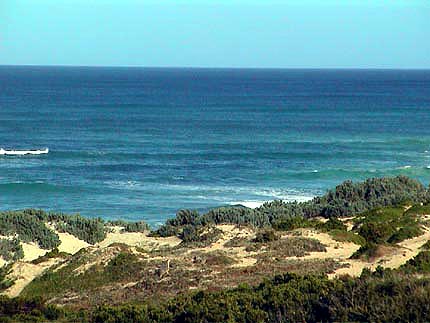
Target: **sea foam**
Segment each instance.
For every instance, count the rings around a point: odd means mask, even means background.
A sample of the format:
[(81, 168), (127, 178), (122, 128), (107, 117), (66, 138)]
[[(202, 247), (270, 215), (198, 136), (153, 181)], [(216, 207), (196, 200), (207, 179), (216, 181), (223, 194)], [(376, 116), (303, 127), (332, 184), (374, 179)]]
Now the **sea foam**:
[(0, 148), (0, 155), (15, 155), (19, 156), (26, 155), (36, 155), (47, 154), (49, 153), (49, 149), (48, 148), (41, 150), (6, 150), (2, 148)]

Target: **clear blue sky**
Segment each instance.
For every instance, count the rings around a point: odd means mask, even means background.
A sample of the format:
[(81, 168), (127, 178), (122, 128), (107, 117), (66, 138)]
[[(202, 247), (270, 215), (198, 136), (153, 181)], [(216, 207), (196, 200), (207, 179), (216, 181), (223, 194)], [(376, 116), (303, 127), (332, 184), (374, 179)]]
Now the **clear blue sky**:
[(0, 0), (0, 65), (88, 65), (121, 66), (246, 67), (375, 68), (430, 68), (430, 0), (353, 1), (343, 0), (306, 1), (272, 0), (193, 0), (148, 0)]

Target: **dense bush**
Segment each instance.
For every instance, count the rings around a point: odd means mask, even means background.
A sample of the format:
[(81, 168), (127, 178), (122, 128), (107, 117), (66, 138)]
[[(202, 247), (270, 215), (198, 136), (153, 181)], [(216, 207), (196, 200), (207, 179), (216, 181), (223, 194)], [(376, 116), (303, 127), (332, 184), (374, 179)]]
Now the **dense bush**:
[(66, 232), (71, 234), (82, 240), (86, 241), (87, 243), (94, 244), (101, 241), (105, 239), (106, 235), (104, 223), (101, 219), (91, 219), (85, 218), (79, 215), (70, 215), (57, 220), (53, 219), (56, 223), (56, 228), (61, 232)]
[(322, 197), (318, 197), (309, 202), (305, 211), (306, 216), (310, 217), (318, 215), (327, 217), (353, 215), (364, 212), (368, 210), (380, 207), (394, 206), (407, 202), (413, 204), (417, 204), (425, 202), (429, 200), (429, 193), (425, 187), (419, 182), (404, 176), (398, 176), (393, 178), (372, 178), (360, 183), (354, 183), (351, 181), (346, 181), (332, 190)]
[(50, 223), (60, 232), (66, 232), (73, 235), (78, 238), (92, 244), (102, 241), (106, 238), (107, 225), (121, 224), (126, 232), (143, 232), (149, 229), (148, 225), (142, 221), (135, 222), (113, 221), (105, 223), (101, 218), (86, 218), (78, 214), (70, 215), (34, 209), (26, 209), (21, 211), (4, 212), (0, 212), (0, 235), (13, 235), (18, 234), (20, 240), (27, 242), (37, 242), (41, 248), (50, 249), (57, 247), (60, 242), (58, 235), (47, 227), (44, 223)]
[(149, 230), (149, 228), (148, 224), (143, 221), (137, 221), (139, 222), (134, 222), (126, 223), (123, 228), (123, 231), (126, 232), (145, 232)]
[(430, 215), (430, 204), (426, 204), (428, 205), (414, 205), (407, 210), (406, 213), (406, 214), (411, 215)]
[[(13, 322), (34, 322), (38, 321), (65, 322), (115, 323), (162, 322), (253, 322), (272, 322), (277, 323), (294, 322), (430, 322), (430, 278), (420, 278), (400, 272), (379, 268), (373, 273), (365, 269), (359, 278), (344, 277), (340, 279), (329, 279), (323, 275), (308, 275), (304, 276), (288, 273), (276, 276), (254, 287), (243, 284), (236, 288), (219, 291), (199, 291), (192, 293), (185, 293), (166, 302), (148, 303), (137, 303), (114, 307), (108, 305), (89, 310), (87, 313), (72, 311), (45, 304), (39, 299), (33, 300), (18, 298), (12, 299), (0, 297), (0, 317), (7, 318)], [(106, 271), (116, 277), (127, 276), (134, 270), (135, 260), (132, 256), (120, 254), (106, 265)], [(429, 257), (427, 254), (423, 260), (417, 261), (412, 266), (421, 270), (428, 270)]]
[(347, 231), (347, 226), (340, 220), (338, 218), (330, 217), (329, 220), (324, 223), (319, 223), (316, 227), (321, 230), (326, 232), (334, 230), (345, 231)]
[(184, 226), (182, 231), (179, 237), (180, 237), (183, 242), (194, 242), (199, 241), (201, 231), (199, 227), (188, 224)]
[(262, 230), (258, 231), (254, 240), (255, 242), (264, 243), (274, 241), (279, 239), (280, 238), (279, 236), (274, 230), (270, 229), (264, 229), (266, 230)]
[(8, 288), (13, 285), (14, 281), (8, 277), (11, 272), (12, 263), (1, 267), (0, 268), (0, 292)]
[(412, 226), (407, 226), (399, 228), (388, 240), (389, 243), (397, 243), (407, 239), (410, 239), (420, 235), (423, 233), (422, 229), (417, 225), (410, 225)]
[[(423, 185), (417, 181), (403, 176), (399, 176), (392, 178), (373, 178), (360, 183), (355, 183), (347, 181), (338, 186), (333, 190), (328, 191), (324, 196), (315, 198), (307, 202), (292, 202), (274, 201), (266, 203), (256, 209), (252, 209), (240, 206), (234, 206), (215, 208), (200, 216), (197, 211), (183, 210), (179, 211), (176, 217), (169, 220), (152, 234), (161, 236), (177, 235), (181, 231), (177, 228), (187, 225), (200, 226), (198, 225), (229, 223), (243, 225), (251, 225), (257, 227), (268, 227), (272, 226), (279, 230), (288, 230), (312, 224), (303, 219), (320, 216), (333, 219), (329, 224), (335, 224), (333, 218), (350, 215), (354, 215), (377, 208), (392, 206), (396, 206), (403, 203), (417, 204), (429, 201), (429, 193)], [(339, 222), (332, 229), (342, 229)]]
[(381, 246), (376, 243), (366, 241), (357, 251), (352, 254), (350, 258), (353, 259), (358, 259), (362, 258), (368, 260), (377, 256), (377, 252), (379, 247)]
[(335, 229), (328, 232), (331, 237), (335, 240), (341, 242), (351, 242), (361, 246), (363, 246), (366, 244), (366, 240), (361, 236), (353, 232), (349, 231)]
[(381, 249), (380, 246), (384, 245), (388, 246), (395, 243), (421, 235), (423, 232), (418, 218), (417, 218), (415, 213), (405, 212), (404, 207), (398, 207), (396, 208), (391, 207), (379, 208), (363, 213), (355, 219), (355, 225), (353, 230), (360, 236), (364, 238), (366, 242), (351, 258), (358, 258), (362, 257), (369, 258), (376, 256)]
[(430, 320), (428, 305), (430, 301), (430, 281), (426, 279), (416, 279), (406, 276), (401, 276), (388, 271), (379, 270), (374, 274), (367, 273), (356, 279), (349, 278), (330, 280), (322, 276), (299, 276), (292, 274), (280, 275), (255, 287), (243, 285), (235, 289), (219, 292), (198, 292), (188, 296), (181, 296), (162, 306), (146, 306), (100, 307), (92, 315), (92, 323), (161, 322), (297, 322), (426, 322)]
[(179, 228), (186, 226), (194, 226), (196, 227), (201, 225), (200, 216), (198, 212), (194, 210), (183, 209), (177, 212), (176, 217), (171, 219), (168, 219), (164, 225), (159, 227), (159, 228), (151, 233), (152, 236), (164, 237), (178, 235), (183, 231)]
[(223, 232), (219, 229), (214, 226), (208, 226), (204, 227), (198, 226), (186, 225), (183, 230), (179, 236), (182, 240), (181, 246), (194, 247), (205, 247), (215, 242), (222, 236)]
[(188, 210), (184, 209), (186, 210), (181, 210), (177, 213), (175, 218), (171, 219), (169, 219), (165, 222), (169, 225), (174, 226), (192, 225), (197, 224), (198, 224), (199, 213), (197, 211), (193, 210)]
[(176, 226), (168, 225), (166, 224), (159, 227), (159, 228), (149, 233), (149, 236), (156, 237), (167, 237), (179, 235), (180, 231), (181, 233), (180, 227)]
[(106, 223), (107, 226), (117, 226), (122, 227), (121, 233), (122, 232), (144, 232), (149, 231), (150, 227), (149, 226), (146, 222), (142, 221), (134, 222), (129, 222), (122, 220), (111, 220), (107, 222)]
[(424, 250), (426, 251), (421, 251), (417, 256), (412, 259), (411, 259), (405, 264), (400, 267), (400, 268), (403, 272), (412, 273), (429, 274), (430, 272), (430, 250)]
[(136, 255), (131, 253), (121, 252), (109, 261), (105, 269), (106, 274), (112, 281), (116, 281), (128, 278), (135, 273), (135, 268), (137, 267), (138, 259)]
[(60, 242), (58, 235), (47, 227), (44, 222), (37, 217), (32, 215), (33, 214), (23, 211), (11, 211), (9, 212), (0, 212), (0, 235), (8, 236), (17, 234), (20, 240), (27, 242), (34, 242), (44, 249), (51, 249), (58, 246)]
[(45, 223), (50, 223), (54, 225), (58, 231), (69, 233), (89, 243), (95, 243), (105, 239), (105, 230), (103, 221), (100, 219), (90, 219), (77, 215), (68, 215), (60, 213), (46, 212), (41, 210), (29, 209), (20, 211), (6, 212), (0, 213), (0, 234), (5, 235), (11, 235), (18, 234), (21, 241), (38, 243), (41, 248), (50, 249), (57, 247), (60, 242), (58, 235), (47, 227)]
[(1, 239), (0, 237), (0, 257), (1, 257), (6, 261), (15, 261), (24, 257), (24, 253), (21, 244), (20, 244), (18, 239)]
[(376, 244), (388, 242), (389, 243), (396, 243), (422, 234), (422, 232), (419, 221), (415, 215), (404, 211), (403, 207), (397, 208), (379, 208), (366, 212), (359, 216), (356, 220), (355, 230), (369, 242), (376, 243)]
[[(165, 303), (157, 304), (141, 304), (125, 305), (117, 307), (102, 306), (88, 312), (72, 312), (50, 305), (44, 304), (40, 299), (33, 300), (18, 298), (12, 299), (0, 297), (0, 315), (16, 322), (36, 321), (73, 322), (111, 323), (164, 322), (250, 322), (272, 322), (276, 323), (295, 322), (428, 322), (430, 318), (428, 307), (430, 300), (430, 279), (426, 278), (419, 279), (414, 277), (379, 268), (374, 274), (366, 271), (358, 278), (329, 279), (324, 276), (300, 276), (289, 273), (277, 276), (254, 287), (243, 284), (234, 289), (213, 292), (207, 291), (200, 291), (179, 296)], [(119, 256), (115, 261), (122, 261)]]
[(36, 299), (32, 299), (16, 298), (10, 299), (5, 296), (0, 296), (0, 322), (42, 322), (47, 320), (57, 322), (64, 317), (64, 310), (53, 305), (46, 305), (40, 298)]
[(299, 228), (304, 228), (311, 227), (315, 226), (315, 222), (305, 218), (302, 216), (296, 216), (288, 218), (283, 218), (279, 219), (273, 223), (273, 228), (277, 230), (288, 231), (290, 231)]

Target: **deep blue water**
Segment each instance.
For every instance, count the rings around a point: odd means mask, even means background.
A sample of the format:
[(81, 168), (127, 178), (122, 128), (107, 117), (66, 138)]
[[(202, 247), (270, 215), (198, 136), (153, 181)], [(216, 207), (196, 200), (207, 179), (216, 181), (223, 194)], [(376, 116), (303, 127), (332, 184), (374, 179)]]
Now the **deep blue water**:
[(33, 149), (49, 147), (50, 153), (44, 156), (20, 157), (0, 156), (0, 209), (41, 208), (107, 218), (144, 219), (154, 224), (172, 215), (180, 208), (200, 209), (243, 201), (262, 201), (274, 199), (300, 199), (320, 194), (346, 179), (357, 180), (375, 176), (404, 174), (419, 179), (427, 185), (430, 180), (430, 71), (362, 70), (277, 70), (175, 69), (41, 67), (0, 67), (0, 147), (14, 149)]

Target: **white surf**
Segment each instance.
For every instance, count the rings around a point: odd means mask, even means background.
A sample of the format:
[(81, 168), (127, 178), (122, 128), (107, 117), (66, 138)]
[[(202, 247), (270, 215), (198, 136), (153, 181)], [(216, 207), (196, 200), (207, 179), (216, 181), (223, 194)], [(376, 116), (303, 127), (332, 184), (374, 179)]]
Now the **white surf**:
[(48, 148), (41, 150), (6, 150), (2, 148), (0, 148), (0, 155), (36, 155), (47, 154), (49, 153), (49, 149)]

